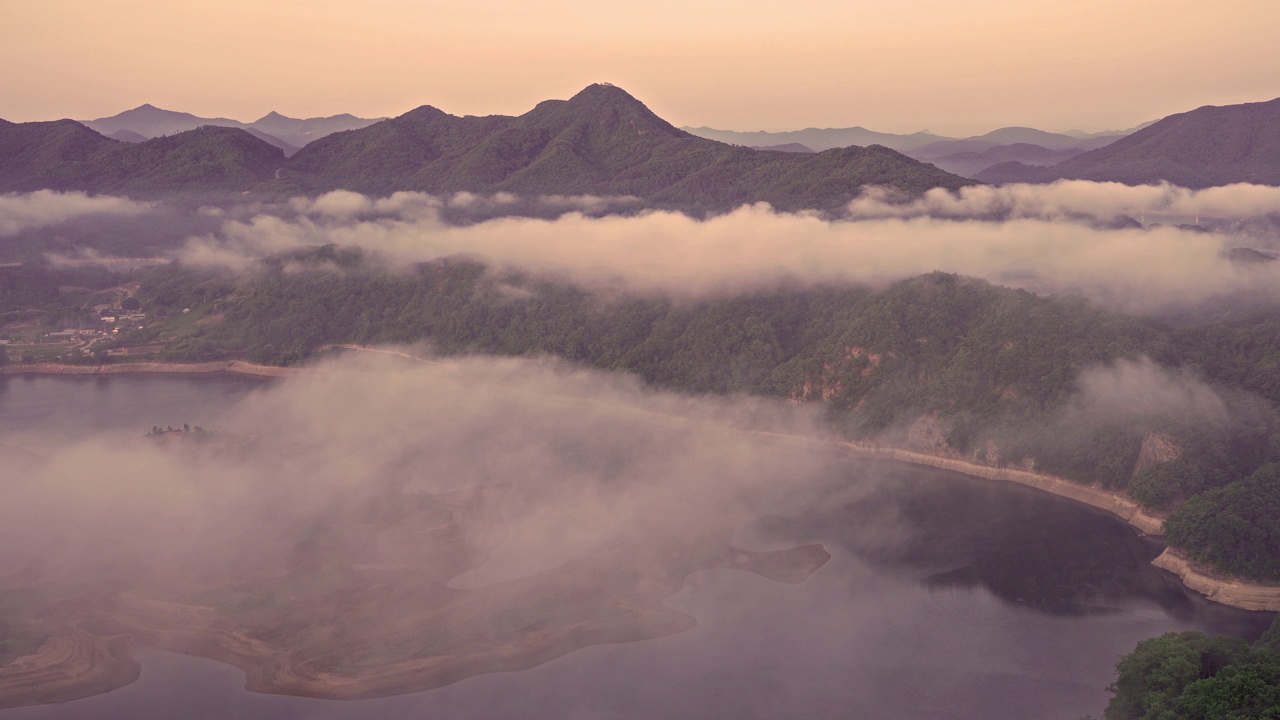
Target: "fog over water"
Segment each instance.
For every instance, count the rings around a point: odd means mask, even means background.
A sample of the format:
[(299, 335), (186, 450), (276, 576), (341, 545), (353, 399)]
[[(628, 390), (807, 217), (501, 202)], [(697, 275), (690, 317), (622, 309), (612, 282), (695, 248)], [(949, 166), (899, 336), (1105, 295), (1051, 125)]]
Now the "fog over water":
[[(1102, 710), (1114, 660), (1141, 639), (1169, 630), (1198, 629), (1256, 636), (1271, 618), (1212, 606), (1148, 564), (1159, 550), (1113, 518), (1030, 490), (895, 464), (855, 462), (834, 454), (786, 447), (740, 431), (749, 427), (816, 436), (822, 429), (804, 409), (742, 398), (689, 398), (644, 388), (634, 380), (545, 362), (469, 359), (433, 366), (384, 358), (350, 357), (324, 364), (321, 371), (270, 383), (229, 377), (0, 378), (0, 443), (23, 446), (51, 458), (34, 476), (4, 477), (8, 501), (0, 511), (0, 577), (36, 567), (45, 579), (78, 570), (142, 593), (158, 578), (193, 583), (181, 570), (194, 567), (200, 582), (244, 572), (246, 558), (257, 568), (292, 568), (301, 534), (323, 528), (334, 502), (349, 505), (385, 493), (509, 484), (499, 528), (475, 541), (488, 548), (488, 560), (453, 584), (482, 590), (516, 578), (545, 576), (565, 564), (631, 543), (675, 542), (689, 548), (719, 536), (744, 549), (771, 550), (819, 541), (833, 556), (802, 584), (782, 583), (736, 569), (694, 571), (664, 605), (698, 620), (692, 630), (651, 640), (585, 647), (523, 672), (479, 675), (431, 692), (364, 701), (330, 701), (246, 693), (242, 671), (211, 661), (139, 648), (142, 680), (110, 693), (60, 705), (0, 711), (4, 718), (671, 717), (818, 717), (1073, 718)], [(218, 444), (158, 443), (137, 439), (151, 427), (184, 423), (229, 434)], [(337, 540), (327, 550), (334, 562), (358, 562), (369, 549)], [(1103, 390), (1129, 369), (1089, 381)], [(383, 611), (403, 611), (389, 596)]]

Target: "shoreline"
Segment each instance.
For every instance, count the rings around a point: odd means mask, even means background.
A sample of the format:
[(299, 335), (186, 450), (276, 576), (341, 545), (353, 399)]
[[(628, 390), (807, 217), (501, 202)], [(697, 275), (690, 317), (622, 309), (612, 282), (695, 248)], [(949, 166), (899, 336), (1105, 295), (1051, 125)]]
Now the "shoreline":
[[(836, 451), (853, 458), (891, 461), (942, 469), (981, 479), (1018, 484), (1036, 489), (1104, 511), (1122, 520), (1144, 536), (1163, 537), (1163, 519), (1146, 511), (1134, 500), (1117, 492), (1081, 484), (1061, 477), (1019, 469), (992, 466), (898, 448), (841, 440), (813, 438), (763, 431), (745, 431), (794, 446)], [(300, 375), (313, 371), (308, 368), (268, 366), (236, 360), (186, 364), (180, 363), (145, 362), (108, 365), (66, 365), (48, 363), (0, 366), (0, 375), (66, 375), (89, 376), (140, 374), (193, 375), (227, 373), (263, 378), (280, 378)], [(1245, 610), (1280, 612), (1280, 585), (1267, 585), (1234, 578), (1220, 577), (1196, 566), (1181, 551), (1167, 547), (1151, 564), (1177, 576), (1185, 586), (1214, 602)], [(343, 349), (371, 350), (358, 346), (350, 346)]]
[[(1163, 538), (1163, 519), (1146, 511), (1134, 500), (1116, 492), (1085, 485), (1057, 476), (1010, 468), (995, 467), (898, 448), (837, 440), (825, 440), (761, 431), (750, 432), (795, 446), (834, 450), (855, 459), (886, 460), (941, 469), (981, 479), (1018, 484), (1036, 489), (1104, 511), (1127, 523), (1143, 536)], [(1163, 551), (1151, 564), (1178, 577), (1184, 586), (1219, 604), (1250, 611), (1280, 612), (1280, 585), (1268, 585), (1236, 578), (1219, 576), (1197, 565), (1180, 550), (1166, 546)]]
[(1262, 585), (1217, 575), (1199, 565), (1181, 550), (1167, 547), (1160, 556), (1153, 560), (1152, 564), (1179, 577), (1184, 585), (1205, 596), (1209, 600), (1241, 609), (1259, 611), (1280, 611), (1280, 585)]
[(141, 374), (201, 375), (206, 374), (227, 373), (266, 378), (286, 377), (303, 373), (307, 370), (302, 368), (261, 365), (238, 360), (197, 363), (138, 362), (101, 365), (69, 365), (54, 363), (43, 363), (8, 365), (0, 367), (0, 375), (43, 375), (88, 376)]

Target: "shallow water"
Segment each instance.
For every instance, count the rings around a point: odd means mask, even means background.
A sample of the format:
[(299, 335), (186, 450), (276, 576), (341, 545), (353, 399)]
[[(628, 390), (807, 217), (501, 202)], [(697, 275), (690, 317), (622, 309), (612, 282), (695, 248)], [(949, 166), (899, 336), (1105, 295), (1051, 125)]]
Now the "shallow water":
[[(527, 671), (477, 676), (435, 691), (364, 701), (325, 701), (245, 692), (243, 672), (210, 660), (139, 648), (142, 679), (110, 693), (60, 705), (0, 711), (2, 718), (597, 718), (1035, 718), (1072, 720), (1103, 709), (1115, 660), (1142, 638), (1190, 628), (1254, 638), (1272, 617), (1212, 605), (1148, 564), (1160, 549), (1109, 515), (1019, 486), (999, 484), (927, 468), (851, 461), (834, 466), (849, 482), (868, 488), (847, 501), (785, 517), (766, 517), (738, 534), (744, 547), (772, 547), (821, 541), (834, 557), (802, 585), (779, 584), (751, 574), (722, 570), (694, 573), (668, 604), (700, 622), (693, 631), (649, 641), (586, 648)], [(103, 430), (138, 436), (153, 425), (214, 425), (227, 408), (264, 384), (231, 376), (197, 378), (144, 376), (101, 379), (46, 377), (0, 379), (0, 441), (39, 450), (52, 441), (31, 429), (54, 422), (66, 434)]]

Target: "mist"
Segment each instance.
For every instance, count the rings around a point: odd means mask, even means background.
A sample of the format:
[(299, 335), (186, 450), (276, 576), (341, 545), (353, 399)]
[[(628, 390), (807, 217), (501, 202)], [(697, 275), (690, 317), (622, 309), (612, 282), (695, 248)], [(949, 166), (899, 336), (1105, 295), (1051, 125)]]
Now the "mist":
[[(744, 429), (765, 428), (810, 434), (818, 425), (810, 411), (754, 399), (695, 399), (646, 389), (633, 378), (580, 370), (554, 362), (472, 359), (446, 364), (412, 363), (399, 358), (365, 354), (338, 359), (252, 392), (197, 430), (141, 438), (141, 427), (60, 439), (57, 422), (24, 431), (47, 462), (32, 474), (2, 474), (6, 501), (0, 509), (0, 578), (74, 594), (110, 592), (136, 597), (221, 597), (228, 587), (302, 582), (330, 587), (340, 566), (371, 574), (359, 599), (340, 600), (345, 584), (296, 599), (278, 621), (305, 615), (321, 626), (339, 626), (359, 648), (388, 636), (400, 618), (422, 613), (424, 598), (479, 592), (472, 605), (562, 591), (567, 586), (613, 587), (606, 568), (628, 568), (647, 607), (676, 591), (685, 574), (706, 567), (753, 567), (730, 549), (736, 532), (760, 515), (806, 504), (835, 491), (828, 484), (835, 455), (784, 453)], [(687, 618), (651, 605), (663, 622), (647, 633), (666, 634), (686, 625)], [(301, 630), (300, 646), (322, 642), (328, 630)], [(461, 635), (471, 621), (460, 616), (452, 621)], [(793, 577), (766, 563), (760, 573)], [(377, 592), (383, 577), (398, 579)]]
[(1025, 218), (1047, 220), (1094, 221), (1108, 223), (1126, 216), (1132, 220), (1148, 212), (1155, 218), (1171, 215), (1201, 216), (1216, 220), (1237, 220), (1280, 213), (1280, 187), (1240, 183), (1197, 190), (1166, 184), (1133, 186), (1120, 183), (1077, 180), (1061, 180), (1048, 184), (1012, 184), (1001, 186), (978, 185), (965, 187), (956, 192), (935, 188), (914, 199), (902, 198), (892, 191), (872, 187), (847, 205), (849, 217), (866, 219), (921, 217), (1002, 220)]
[[(499, 217), (461, 226), (441, 220), (440, 207), (457, 202), (409, 192), (375, 200), (344, 191), (292, 202), (290, 216), (266, 214), (225, 222), (216, 233), (190, 238), (177, 256), (184, 264), (248, 271), (260, 257), (323, 243), (362, 248), (394, 268), (455, 254), (476, 255), (496, 267), (554, 273), (588, 285), (689, 296), (733, 293), (769, 287), (781, 282), (883, 284), (939, 269), (1045, 294), (1078, 294), (1123, 311), (1150, 313), (1190, 307), (1224, 297), (1274, 301), (1280, 297), (1280, 263), (1233, 262), (1225, 251), (1246, 241), (1266, 249), (1268, 241), (1171, 226), (1152, 227), (1102, 226), (1096, 220), (1145, 202), (1169, 211), (1264, 212), (1280, 207), (1280, 190), (1241, 185), (1194, 192), (1168, 187), (1133, 188), (1129, 195), (1101, 183), (1068, 182), (1042, 187), (969, 188), (958, 196), (935, 190), (916, 202), (897, 206), (875, 191), (853, 203), (851, 212), (865, 219), (828, 220), (811, 213), (780, 213), (761, 203), (702, 220), (663, 210), (593, 217), (573, 210), (555, 218)], [(498, 196), (465, 202), (515, 202)]]
[(48, 190), (40, 190), (33, 193), (0, 195), (0, 237), (15, 235), (26, 230), (57, 224), (76, 218), (95, 215), (128, 217), (142, 215), (151, 210), (147, 204), (124, 198), (108, 196), (90, 196), (82, 192), (60, 192)]

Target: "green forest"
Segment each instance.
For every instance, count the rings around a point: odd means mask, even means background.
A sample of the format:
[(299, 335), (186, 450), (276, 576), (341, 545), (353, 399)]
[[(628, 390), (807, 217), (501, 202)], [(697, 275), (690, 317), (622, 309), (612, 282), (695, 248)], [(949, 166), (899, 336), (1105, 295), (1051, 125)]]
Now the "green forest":
[[(166, 266), (138, 273), (140, 308), (159, 321), (104, 346), (164, 344), (159, 359), (183, 363), (235, 357), (278, 366), (300, 363), (328, 344), (428, 343), (434, 353), (556, 357), (595, 368), (633, 373), (654, 386), (698, 394), (748, 394), (821, 404), (832, 428), (851, 439), (871, 439), (993, 463), (1026, 467), (1126, 492), (1148, 507), (1168, 514), (1168, 542), (1225, 571), (1257, 580), (1280, 580), (1280, 512), (1274, 463), (1280, 462), (1280, 322), (1244, 313), (1201, 323), (1125, 316), (1074, 297), (1045, 297), (943, 272), (920, 276), (879, 289), (848, 285), (783, 287), (701, 299), (593, 292), (563, 279), (490, 269), (473, 259), (447, 258), (392, 272), (353, 249), (324, 246), (270, 258), (257, 272), (244, 276)], [(1190, 408), (1147, 407), (1140, 401), (1096, 408), (1080, 404), (1081, 372), (1125, 360), (1141, 372), (1198, 378), (1215, 389), (1225, 419)], [(55, 271), (25, 265), (0, 292), (0, 313), (42, 303), (60, 319), (76, 311), (50, 285), (67, 284)], [(1155, 435), (1177, 450), (1134, 473), (1145, 440)], [(104, 351), (67, 357), (74, 362), (107, 362)]]
[(1236, 638), (1192, 632), (1172, 633), (1144, 641), (1116, 664), (1117, 678), (1109, 689), (1113, 695), (1104, 715), (1106, 720), (1259, 720), (1280, 718), (1280, 622), (1279, 618), (1253, 646)]

